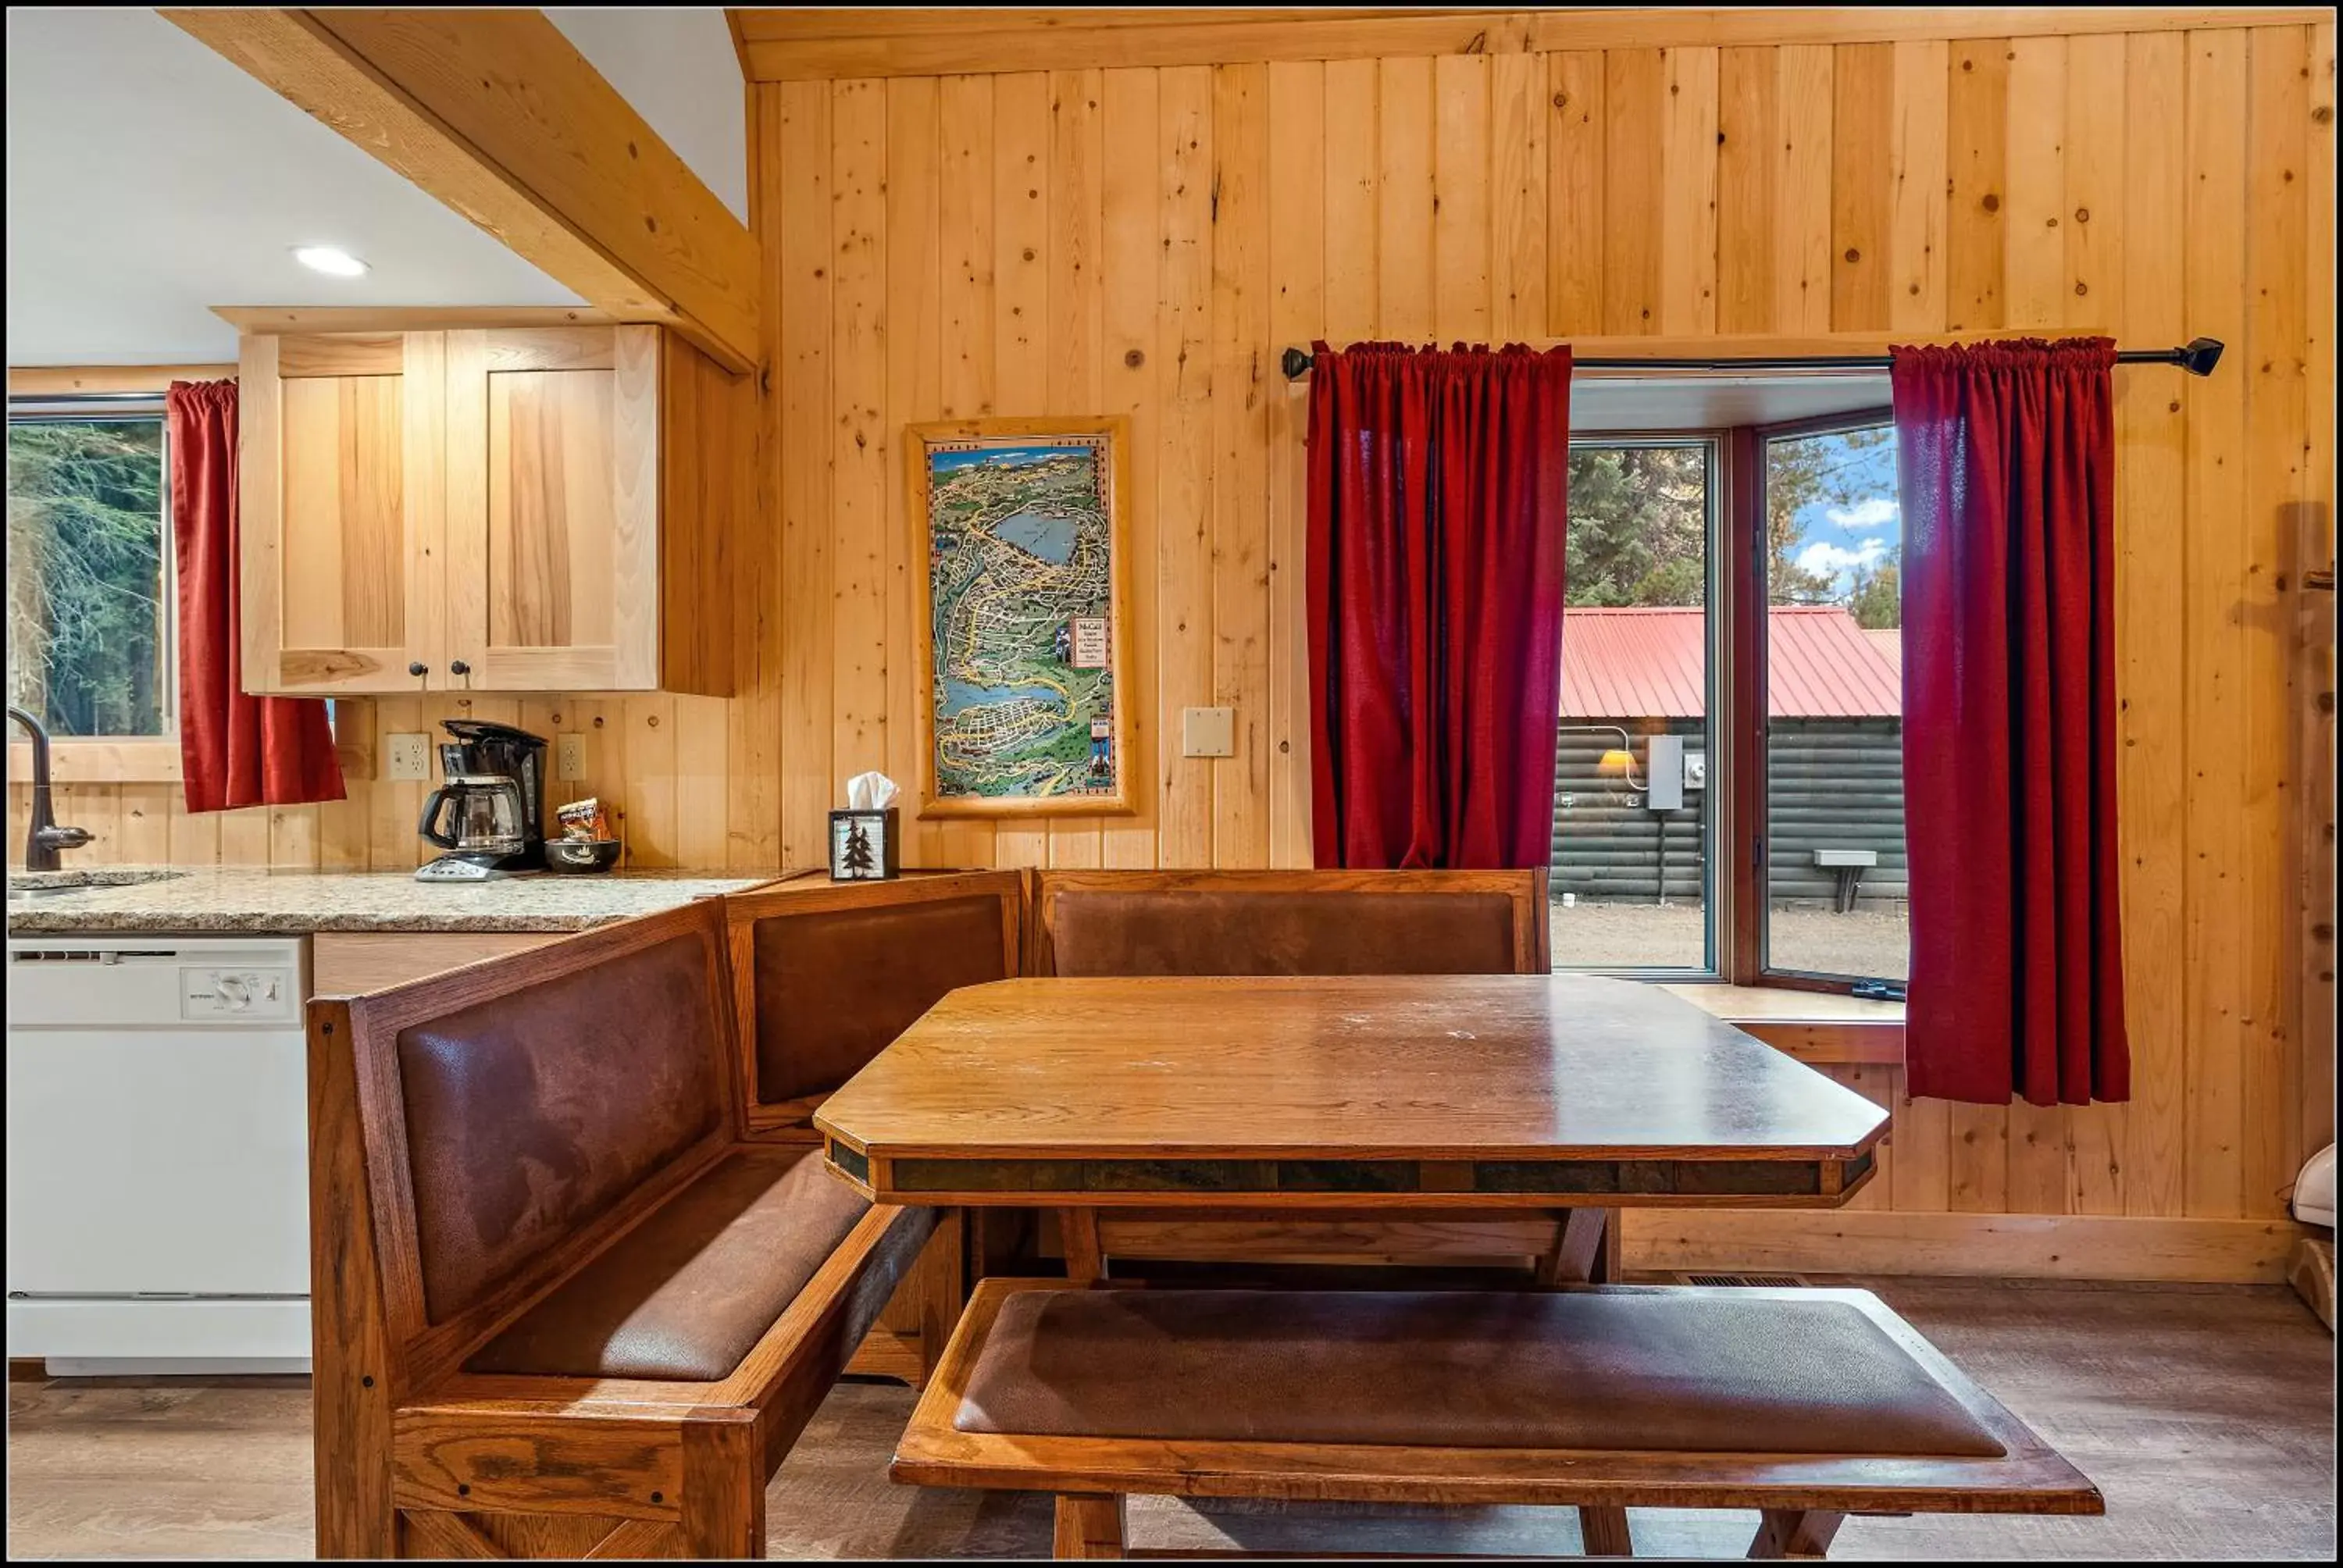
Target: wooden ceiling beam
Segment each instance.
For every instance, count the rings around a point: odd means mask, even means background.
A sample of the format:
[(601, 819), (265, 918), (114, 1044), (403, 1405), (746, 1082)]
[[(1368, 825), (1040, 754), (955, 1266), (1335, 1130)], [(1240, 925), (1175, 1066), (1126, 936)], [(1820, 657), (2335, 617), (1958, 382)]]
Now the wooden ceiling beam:
[(734, 10), (731, 15), (749, 75), (760, 81), (996, 72), (1030, 69), (1038, 56), (1058, 69), (1353, 58), (1381, 55), (1541, 52), (1636, 47), (1858, 43), (2289, 25), (2328, 20), (2331, 10), (2305, 6), (2256, 8), (2068, 5), (2051, 7), (1848, 7), (1787, 9), (1315, 10), (1308, 8), (908, 10)]
[(478, 226), (616, 321), (668, 325), (735, 372), (756, 366), (759, 338), (758, 244), (743, 225), (539, 11), (219, 8), (163, 8), (169, 20)]

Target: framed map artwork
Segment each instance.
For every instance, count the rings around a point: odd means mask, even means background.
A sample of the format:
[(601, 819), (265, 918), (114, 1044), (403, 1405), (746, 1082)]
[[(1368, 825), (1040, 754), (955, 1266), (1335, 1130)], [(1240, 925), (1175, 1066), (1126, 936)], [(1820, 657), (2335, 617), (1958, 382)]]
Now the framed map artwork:
[(912, 426), (907, 431), (916, 637), (920, 653), (912, 675), (920, 695), (919, 760), (922, 818), (1113, 814), (1136, 810), (1127, 714), (1128, 422), (1121, 418), (987, 418)]

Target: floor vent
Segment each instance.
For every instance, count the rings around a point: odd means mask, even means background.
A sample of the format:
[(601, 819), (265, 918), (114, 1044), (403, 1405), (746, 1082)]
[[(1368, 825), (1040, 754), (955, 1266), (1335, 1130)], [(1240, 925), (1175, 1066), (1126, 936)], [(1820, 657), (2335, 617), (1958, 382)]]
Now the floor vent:
[(1682, 1284), (1712, 1287), (1807, 1287), (1811, 1282), (1803, 1275), (1777, 1273), (1677, 1273), (1675, 1279)]

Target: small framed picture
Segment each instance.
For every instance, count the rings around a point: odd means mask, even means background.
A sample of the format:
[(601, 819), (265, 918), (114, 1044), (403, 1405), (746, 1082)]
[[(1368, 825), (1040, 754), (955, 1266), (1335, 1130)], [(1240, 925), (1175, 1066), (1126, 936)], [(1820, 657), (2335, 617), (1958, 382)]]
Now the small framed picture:
[(900, 876), (899, 809), (890, 806), (883, 809), (841, 809), (830, 812), (830, 876), (834, 880), (890, 879)]

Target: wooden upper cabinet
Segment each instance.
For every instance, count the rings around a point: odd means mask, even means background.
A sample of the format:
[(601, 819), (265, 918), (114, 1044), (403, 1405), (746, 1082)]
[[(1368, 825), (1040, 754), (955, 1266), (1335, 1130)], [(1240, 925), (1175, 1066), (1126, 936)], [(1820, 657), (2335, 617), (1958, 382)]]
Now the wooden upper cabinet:
[(738, 587), (724, 560), (749, 499), (753, 389), (656, 327), (595, 326), (246, 339), (245, 666), (249, 689), (302, 693), (674, 690), (728, 696), (732, 689), (731, 602)]
[(438, 554), (443, 505), (441, 416), (445, 347), (440, 335), (418, 332), (334, 338), (247, 337), (241, 352), (239, 414), (242, 667), (248, 689), (328, 695), (419, 689), (409, 667), (435, 658)]

